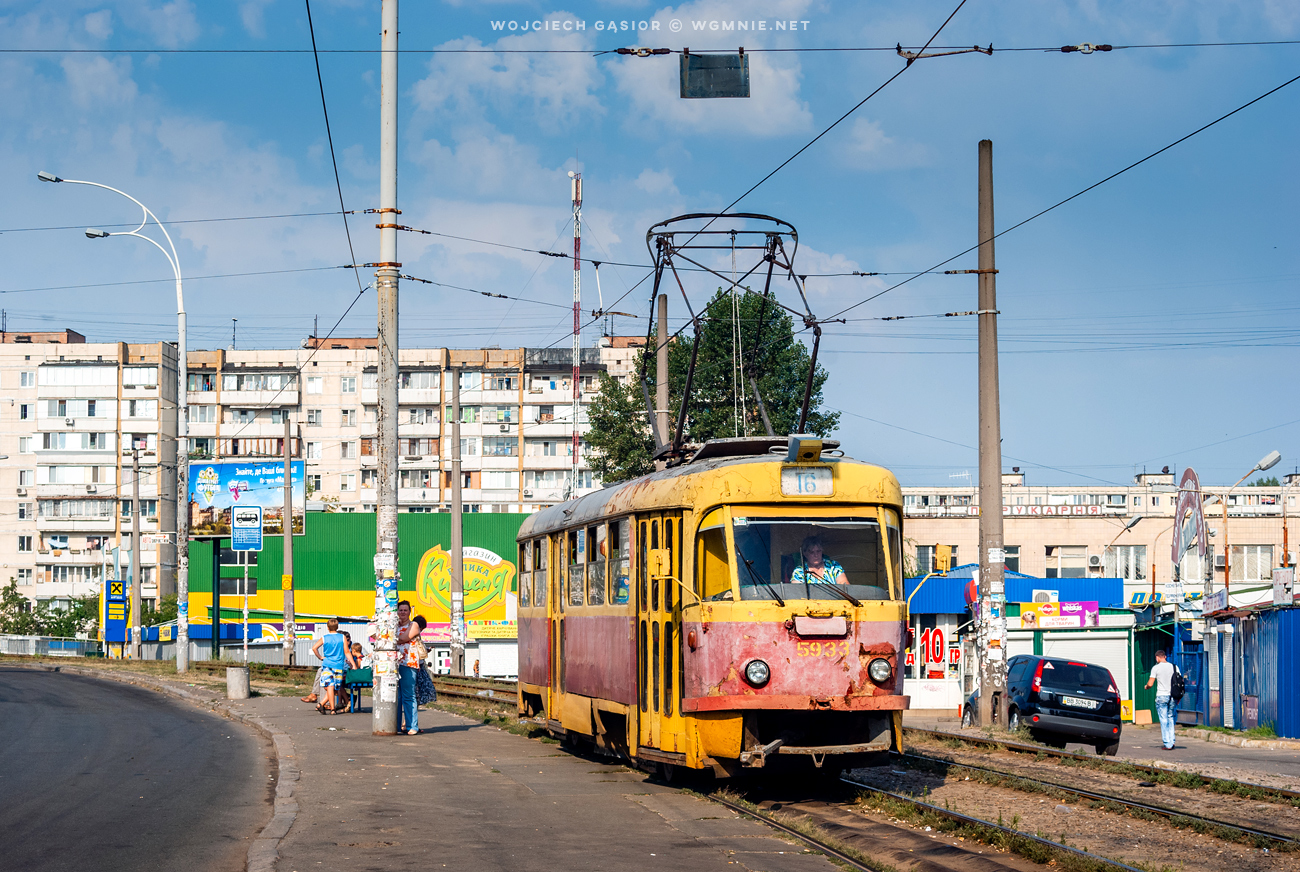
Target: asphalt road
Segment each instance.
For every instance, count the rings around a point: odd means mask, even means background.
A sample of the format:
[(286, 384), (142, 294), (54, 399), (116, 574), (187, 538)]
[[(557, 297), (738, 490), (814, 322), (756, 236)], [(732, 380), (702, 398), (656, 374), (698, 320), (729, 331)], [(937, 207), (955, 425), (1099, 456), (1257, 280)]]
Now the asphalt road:
[(51, 672), (0, 667), (0, 868), (29, 872), (182, 869), (186, 872), (243, 871), (249, 840), (269, 821), (272, 796), (270, 746), (252, 730), (155, 692), (119, 683)]

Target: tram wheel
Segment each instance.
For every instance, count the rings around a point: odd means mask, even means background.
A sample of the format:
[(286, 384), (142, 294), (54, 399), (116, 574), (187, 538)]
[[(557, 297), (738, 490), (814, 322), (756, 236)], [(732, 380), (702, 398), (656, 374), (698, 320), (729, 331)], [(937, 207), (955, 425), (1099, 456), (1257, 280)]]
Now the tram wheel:
[(666, 783), (674, 783), (680, 779), (681, 775), (676, 765), (668, 762), (661, 762), (657, 764), (658, 774), (661, 780)]

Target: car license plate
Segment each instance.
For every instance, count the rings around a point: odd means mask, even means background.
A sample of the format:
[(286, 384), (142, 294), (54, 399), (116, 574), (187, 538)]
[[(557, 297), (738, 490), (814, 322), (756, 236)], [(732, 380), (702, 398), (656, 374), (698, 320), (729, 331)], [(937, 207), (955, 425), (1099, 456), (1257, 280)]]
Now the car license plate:
[(1064, 704), (1077, 707), (1091, 709), (1095, 709), (1099, 707), (1100, 703), (1095, 700), (1079, 698), (1068, 696), (1063, 696), (1062, 701)]

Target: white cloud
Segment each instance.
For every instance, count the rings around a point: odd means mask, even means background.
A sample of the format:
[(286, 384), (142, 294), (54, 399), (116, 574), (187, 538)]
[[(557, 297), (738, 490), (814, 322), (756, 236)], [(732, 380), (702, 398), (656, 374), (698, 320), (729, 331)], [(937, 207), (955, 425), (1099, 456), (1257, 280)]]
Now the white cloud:
[(86, 15), (83, 20), (83, 25), (86, 32), (97, 39), (108, 39), (112, 34), (112, 10), (101, 10)]
[(634, 182), (635, 186), (646, 193), (653, 195), (667, 193), (675, 196), (679, 194), (672, 173), (666, 170), (657, 171), (647, 168), (641, 172)]
[(131, 61), (129, 57), (120, 57), (113, 61), (98, 55), (67, 55), (61, 62), (71, 100), (78, 106), (84, 108), (100, 108), (125, 105), (133, 102), (137, 96), (138, 90), (132, 75)]
[(199, 36), (200, 28), (195, 7), (191, 0), (173, 0), (154, 7), (144, 0), (138, 2), (124, 3), (118, 13), (138, 30), (148, 31), (163, 48), (179, 48), (191, 43)]
[(843, 161), (850, 166), (869, 171), (895, 170), (923, 166), (930, 162), (930, 151), (923, 144), (901, 142), (885, 133), (880, 122), (864, 117), (859, 117), (852, 122), (848, 136), (839, 148)]
[(266, 34), (265, 30), (264, 11), (275, 0), (245, 0), (239, 7), (240, 19), (246, 31), (252, 36), (259, 39), (265, 38)]

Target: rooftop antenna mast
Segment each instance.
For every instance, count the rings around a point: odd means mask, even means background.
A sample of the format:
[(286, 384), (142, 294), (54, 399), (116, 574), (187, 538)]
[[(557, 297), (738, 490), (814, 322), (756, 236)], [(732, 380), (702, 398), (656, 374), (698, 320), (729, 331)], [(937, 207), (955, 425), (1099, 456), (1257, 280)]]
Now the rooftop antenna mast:
[(567, 174), (571, 180), (571, 196), (573, 215), (573, 328), (572, 351), (572, 426), (571, 471), (569, 493), (570, 498), (576, 497), (578, 492), (580, 460), (579, 456), (580, 440), (579, 422), (580, 400), (581, 306), (581, 228), (582, 178), (580, 173), (571, 171)]
[(232, 318), (232, 333), (231, 350), (235, 350), (237, 346), (236, 345), (236, 336), (237, 318)]

